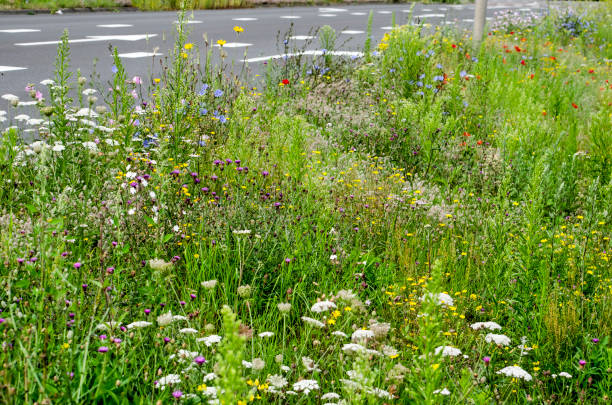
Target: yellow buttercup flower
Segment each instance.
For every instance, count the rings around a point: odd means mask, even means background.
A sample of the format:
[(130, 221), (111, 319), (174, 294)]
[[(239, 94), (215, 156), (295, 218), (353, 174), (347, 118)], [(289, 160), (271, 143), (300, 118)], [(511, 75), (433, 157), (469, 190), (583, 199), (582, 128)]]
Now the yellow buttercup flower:
[(221, 47), (226, 44), (226, 41), (221, 39), (219, 40), (217, 40), (217, 44)]
[(193, 48), (193, 44), (192, 43), (188, 43), (184, 45), (184, 49), (187, 50), (189, 50)]
[(243, 32), (244, 30), (244, 28), (239, 26), (234, 26), (233, 30), (237, 33), (238, 33), (238, 34)]

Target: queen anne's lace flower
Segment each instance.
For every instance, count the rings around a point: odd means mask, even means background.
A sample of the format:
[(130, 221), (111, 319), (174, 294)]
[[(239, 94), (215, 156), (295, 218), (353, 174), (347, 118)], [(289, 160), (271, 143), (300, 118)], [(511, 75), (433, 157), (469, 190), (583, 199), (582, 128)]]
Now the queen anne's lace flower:
[(158, 380), (157, 383), (156, 387), (162, 390), (164, 390), (167, 385), (171, 385), (178, 384), (181, 382), (180, 376), (176, 374), (170, 374), (168, 375), (163, 377)]
[(268, 376), (267, 381), (270, 385), (277, 389), (281, 389), (288, 385), (288, 383), (287, 379), (280, 375), (274, 374), (276, 375), (272, 375)]
[(325, 312), (331, 309), (336, 309), (337, 307), (335, 303), (331, 301), (321, 301), (316, 303), (311, 307), (311, 311), (317, 313)]
[(511, 339), (505, 335), (501, 334), (490, 334), (492, 333), (485, 335), (485, 341), (488, 343), (494, 343), (498, 345), (505, 346), (506, 346), (510, 345), (511, 341)]
[(152, 325), (152, 323), (151, 322), (143, 321), (136, 321), (138, 322), (134, 322), (127, 325), (127, 329), (140, 328), (146, 327)]
[(336, 393), (332, 392), (331, 392), (324, 394), (321, 398), (321, 400), (336, 400), (340, 399), (340, 395)]
[(504, 375), (510, 377), (516, 378), (523, 379), (526, 381), (530, 381), (532, 380), (532, 376), (526, 371), (520, 367), (518, 366), (508, 366), (498, 371), (496, 374)]
[(449, 295), (445, 293), (433, 294), (434, 293), (429, 293), (421, 297), (421, 301), (425, 301), (426, 298), (431, 297), (431, 298), (437, 305), (450, 306), (454, 305), (454, 301), (452, 297)]
[(166, 326), (172, 323), (173, 319), (171, 312), (167, 312), (169, 313), (163, 314), (157, 317), (157, 323), (161, 326)]
[(297, 392), (302, 392), (307, 395), (310, 392), (319, 389), (319, 385), (317, 381), (315, 380), (310, 380), (306, 379), (297, 382), (293, 384), (293, 390)]
[(179, 330), (179, 332), (183, 334), (194, 334), (198, 333), (198, 330), (191, 328), (184, 328)]
[(434, 394), (438, 394), (447, 396), (450, 395), (450, 391), (446, 388), (442, 388), (444, 389), (438, 389), (433, 391)]
[(449, 346), (440, 346), (435, 349), (435, 354), (437, 355), (441, 353), (439, 352), (442, 352), (442, 356), (445, 357), (447, 356), (454, 357), (461, 355), (462, 353), (460, 349)]
[(214, 343), (215, 344), (219, 343), (222, 339), (222, 337), (218, 335), (212, 335), (196, 339), (197, 342), (203, 342), (207, 347), (211, 347)]
[(340, 337), (347, 338), (348, 336), (348, 335), (341, 331), (335, 331), (331, 333), (332, 335)]
[(470, 327), (475, 330), (485, 329), (492, 330), (501, 330), (502, 328), (500, 325), (495, 322), (476, 322), (478, 323), (471, 324)]
[(315, 319), (309, 317), (303, 316), (300, 318), (305, 322), (312, 326), (319, 327), (317, 328), (322, 328), (326, 325), (325, 324)]
[(375, 335), (373, 331), (366, 329), (360, 329), (355, 331), (354, 331), (351, 337), (352, 342), (353, 341), (359, 341), (374, 338)]

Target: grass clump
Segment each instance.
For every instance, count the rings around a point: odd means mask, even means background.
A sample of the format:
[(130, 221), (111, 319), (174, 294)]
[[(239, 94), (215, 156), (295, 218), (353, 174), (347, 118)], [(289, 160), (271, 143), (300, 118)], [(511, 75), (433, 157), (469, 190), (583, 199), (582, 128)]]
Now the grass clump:
[[(69, 77), (69, 49), (66, 39), (59, 46), (55, 78), (29, 87), (26, 96), (36, 98), (42, 118), (20, 115), (20, 97), (3, 94), (0, 182), (0, 320), (3, 402), (167, 403), (172, 401), (238, 403), (371, 403), (608, 402), (610, 389), (610, 214), (611, 210), (609, 36), (600, 22), (609, 19), (609, 8), (601, 7), (580, 15), (594, 29), (564, 32), (565, 17), (553, 15), (527, 26), (498, 24), (474, 54), (466, 34), (440, 29), (427, 34), (420, 26), (397, 27), (368, 49), (368, 57), (341, 57), (330, 53), (271, 62), (263, 83), (244, 82), (211, 67), (200, 68), (200, 51), (210, 56), (209, 43), (187, 43), (184, 27), (179, 23), (175, 48), (161, 76), (131, 76), (116, 57), (109, 91), (79, 76)], [(318, 34), (324, 46), (338, 47), (330, 30)], [(24, 123), (40, 139), (23, 143)]]

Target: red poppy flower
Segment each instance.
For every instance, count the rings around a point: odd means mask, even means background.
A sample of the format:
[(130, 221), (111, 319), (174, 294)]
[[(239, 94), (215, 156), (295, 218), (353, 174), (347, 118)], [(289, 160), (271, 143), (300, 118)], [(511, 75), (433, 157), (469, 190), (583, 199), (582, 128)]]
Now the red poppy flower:
[(478, 145), (482, 145), (483, 143), (483, 141), (482, 140), (478, 140), (477, 143)]
[(291, 82), (287, 79), (283, 79), (282, 82), (283, 85), (289, 85), (290, 83)]
[(454, 44), (450, 45), (453, 47), (451, 48), (455, 48), (458, 47)]
[(514, 47), (517, 52), (521, 52), (521, 48), (515, 45)]
[(578, 109), (578, 106), (574, 103), (572, 103), (572, 107), (576, 109)]
[(464, 131), (463, 136), (468, 137), (472, 136), (466, 131)]
[(526, 64), (525, 60), (521, 60), (520, 64), (521, 62), (521, 65), (526, 65)]

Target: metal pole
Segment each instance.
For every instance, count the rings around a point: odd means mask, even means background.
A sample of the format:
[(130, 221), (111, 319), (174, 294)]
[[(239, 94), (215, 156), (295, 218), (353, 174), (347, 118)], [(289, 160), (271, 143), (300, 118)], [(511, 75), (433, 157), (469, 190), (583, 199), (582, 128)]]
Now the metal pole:
[(486, 18), (487, 0), (476, 0), (475, 5), (475, 10), (472, 40), (475, 48), (478, 48), (482, 39), (484, 33), (484, 29)]

